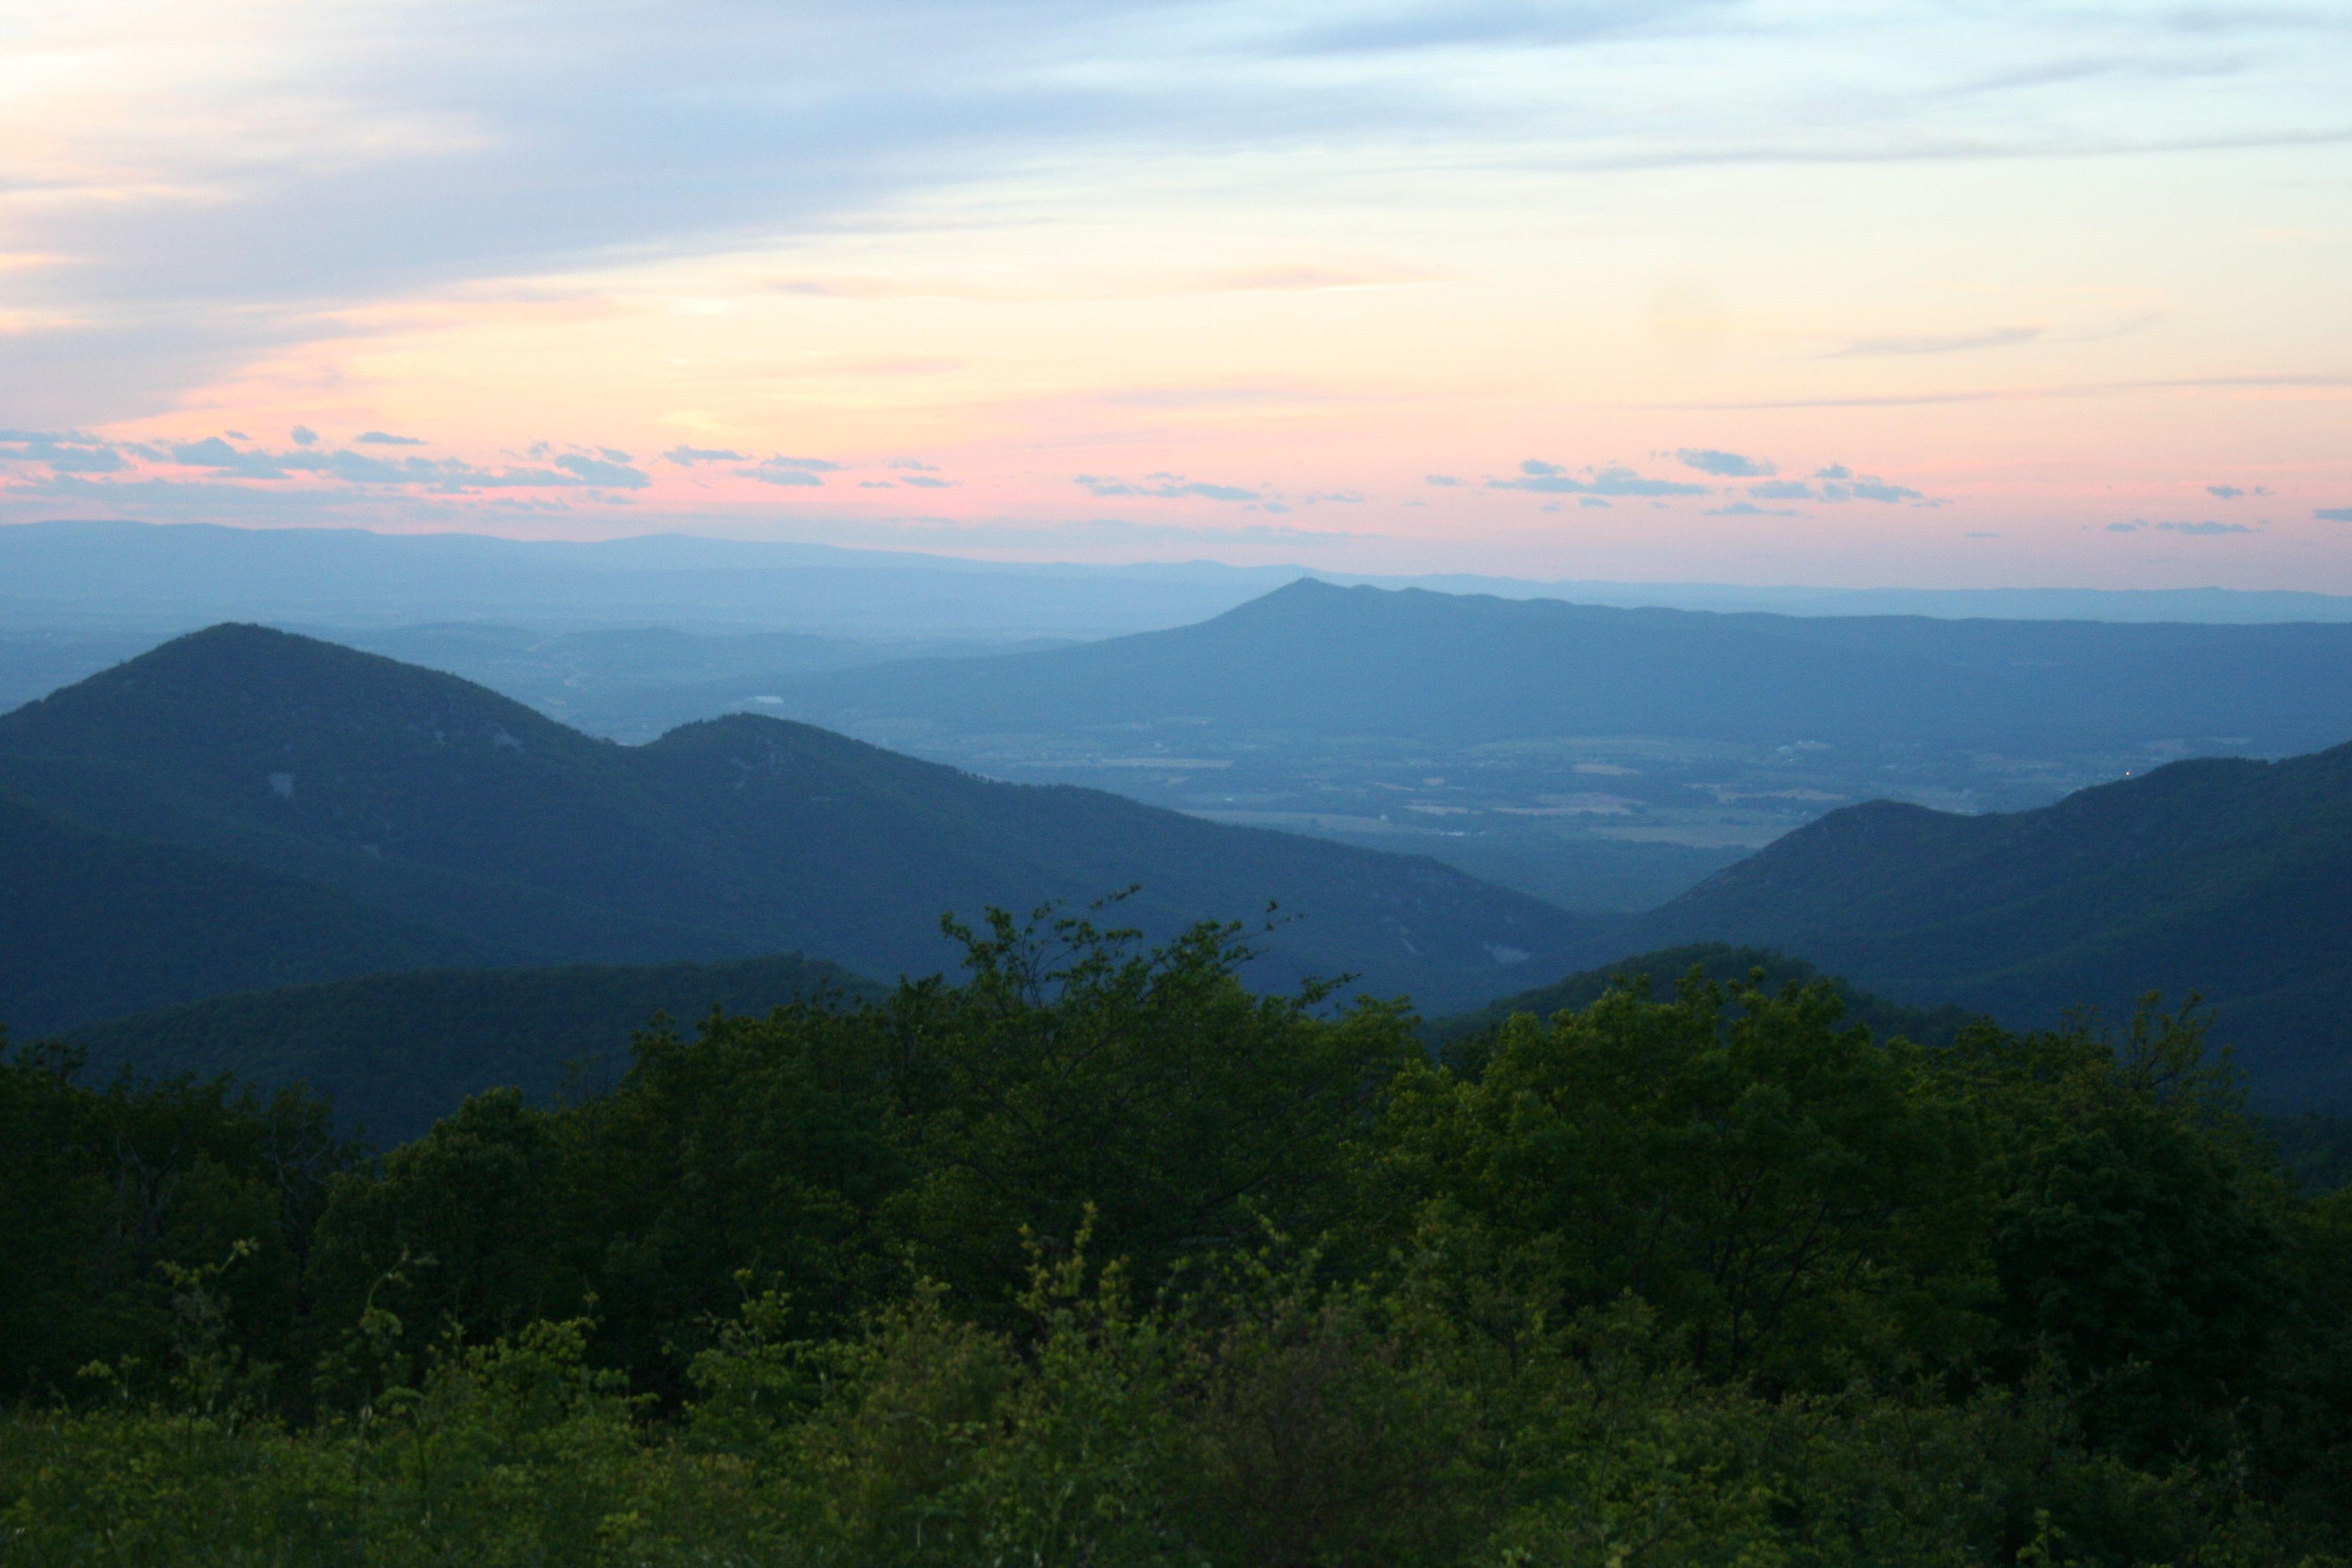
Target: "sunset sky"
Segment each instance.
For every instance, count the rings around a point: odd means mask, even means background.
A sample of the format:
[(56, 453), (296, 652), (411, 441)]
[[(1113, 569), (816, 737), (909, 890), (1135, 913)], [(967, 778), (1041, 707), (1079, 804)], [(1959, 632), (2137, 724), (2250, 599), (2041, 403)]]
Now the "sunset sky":
[(1363, 571), (1839, 584), (2301, 587), (2352, 594), (2352, 5), (2327, 4), (1300, 3), (368, 4), (79, 1), (0, 13), (0, 520), (109, 517), (594, 538), (663, 531), (1077, 562), (1204, 558)]

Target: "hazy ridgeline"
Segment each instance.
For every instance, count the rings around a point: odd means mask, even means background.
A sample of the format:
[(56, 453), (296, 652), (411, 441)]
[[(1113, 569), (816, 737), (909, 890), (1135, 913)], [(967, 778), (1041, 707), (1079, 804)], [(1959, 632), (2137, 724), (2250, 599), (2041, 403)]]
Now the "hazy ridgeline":
[(2347, 602), (2315, 595), (2035, 591), (1906, 593), (1429, 579), (1451, 593), (1339, 591), (1288, 568), (1235, 569), (1199, 563), (1100, 571), (678, 538), (541, 545), (475, 537), (61, 524), (0, 530), (0, 705), (37, 696), (180, 631), (224, 618), (258, 619), (464, 676), (585, 732), (635, 743), (729, 711), (793, 717), (1003, 781), (1084, 784), (1207, 818), (1424, 856), (1580, 913), (1644, 911), (1829, 809), (1879, 797), (1966, 812), (2021, 810), (2187, 755), (2294, 755), (2347, 737)]
[(1112, 566), (992, 562), (925, 553), (661, 534), (590, 542), (517, 540), (470, 533), (381, 534), (352, 528), (256, 528), (62, 521), (0, 526), (0, 615), (10, 626), (49, 631), (119, 626), (178, 631), (226, 618), (289, 619), (354, 631), (437, 622), (522, 624), (560, 629), (670, 625), (690, 631), (782, 632), (858, 637), (1105, 636), (1184, 625), (1215, 616), (1302, 576), (1460, 594), (1565, 599), (1589, 605), (1834, 616), (2252, 624), (2352, 621), (2352, 598), (2316, 593), (2186, 590), (1851, 590), (1675, 583), (1543, 582), (1468, 575), (1403, 578), (1310, 572), (1300, 566), (1232, 567), (1207, 561)]
[[(2352, 1107), (2336, 933), (2352, 916), (2351, 778), (2340, 756), (2149, 763), (2197, 749), (2278, 754), (2352, 731), (2352, 626), (2019, 623), (1705, 614), (1337, 588), (1306, 581), (1197, 626), (1024, 654), (906, 660), (729, 683), (698, 677), (743, 658), (832, 656), (792, 638), (630, 634), (541, 639), (456, 627), (385, 637), (488, 662), (520, 682), (567, 670), (540, 710), (442, 674), (257, 627), (185, 637), (0, 719), (0, 857), (45, 897), (10, 909), (0, 979), (17, 1028), (46, 1031), (215, 996), (409, 969), (728, 961), (791, 951), (875, 978), (932, 972), (953, 955), (935, 929), (944, 909), (1086, 902), (1139, 883), (1122, 915), (1163, 939), (1196, 918), (1271, 919), (1256, 982), (1276, 989), (1321, 974), (1445, 1015), (1627, 953), (1699, 940), (1751, 943), (1809, 958), (1905, 1004), (1981, 1009), (2011, 1026), (2046, 1026), (2078, 1004), (2123, 1016), (2146, 990), (2204, 996), (2267, 1110)], [(544, 709), (617, 703), (631, 689), (687, 719), (647, 745), (619, 746), (547, 719)], [(962, 772), (773, 716), (796, 711), (933, 753)], [(642, 1016), (617, 1010), (597, 1027), (604, 1053)], [(1975, 816), (1925, 808), (1958, 800), (2030, 808)], [(2067, 783), (2130, 775), (2045, 805)], [(409, 1105), (402, 1127), (450, 1103)]]
[[(1302, 837), (1215, 825), (1095, 791), (994, 784), (802, 725), (743, 715), (685, 726), (642, 748), (593, 739), (457, 679), (281, 632), (226, 626), (183, 638), (0, 719), (0, 787), (32, 804), (27, 825), (60, 817), (120, 858), (140, 843), (200, 851), (247, 880), (264, 871), (315, 889), (317, 932), (382, 950), (382, 961), (260, 980), (187, 973), (182, 995), (147, 994), (144, 1006), (299, 979), (453, 963), (446, 943), (469, 944), (483, 963), (634, 963), (801, 952), (873, 976), (936, 972), (954, 952), (937, 930), (947, 909), (1087, 901), (1139, 882), (1123, 917), (1164, 938), (1205, 910), (1244, 918), (1275, 910), (1264, 961), (1268, 984), (1355, 972), (1368, 987), (1449, 1008), (1514, 988), (1517, 975), (1573, 967), (1591, 922), (1443, 866)], [(24, 1016), (19, 1026), (46, 1029), (108, 1016), (76, 991), (73, 1009)], [(140, 964), (140, 953), (90, 952), (100, 975)], [(66, 884), (57, 896), (83, 902), (111, 898), (107, 885)], [(64, 984), (42, 966), (9, 989)], [(445, 947), (425, 952), (419, 930), (436, 931)]]

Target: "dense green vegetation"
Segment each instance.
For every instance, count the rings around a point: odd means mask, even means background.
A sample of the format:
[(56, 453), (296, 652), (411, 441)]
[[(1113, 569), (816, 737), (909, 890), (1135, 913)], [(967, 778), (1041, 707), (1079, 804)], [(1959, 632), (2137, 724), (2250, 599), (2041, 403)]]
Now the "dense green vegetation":
[(1484, 1048), (1496, 1028), (1517, 1013), (1548, 1018), (1562, 1011), (1584, 1011), (1613, 988), (1639, 984), (1664, 995), (1693, 973), (1722, 984), (1778, 991), (1792, 984), (1825, 984), (1838, 999), (1847, 1019), (1882, 1037), (1899, 1035), (1921, 1044), (1948, 1045), (1971, 1016), (1958, 1008), (1925, 1009), (1907, 1007), (1855, 987), (1842, 978), (1825, 976), (1812, 964), (1765, 948), (1702, 942), (1639, 954), (1566, 977), (1551, 984), (1503, 998), (1474, 1011), (1433, 1022), (1423, 1032), (1429, 1043), (1451, 1059), (1465, 1047)]
[[(1200, 918), (1249, 919), (1278, 902), (1286, 920), (1263, 941), (1266, 984), (1355, 970), (1376, 994), (1410, 993), (1440, 1008), (1480, 1002), (1509, 984), (1509, 954), (1558, 970), (1589, 929), (1566, 912), (1440, 865), (1286, 835), (1223, 826), (1091, 790), (999, 784), (808, 727), (746, 715), (685, 726), (644, 747), (597, 741), (468, 682), (305, 637), (234, 625), (190, 635), (0, 718), (0, 784), (87, 829), (191, 847), (330, 888), (387, 916), (509, 952), (516, 963), (712, 961), (793, 950), (879, 977), (934, 972), (954, 957), (935, 924), (945, 910), (1074, 900), (1140, 881), (1129, 917), (1164, 941)], [(110, 973), (158, 961), (147, 949), (114, 945), (73, 955), (83, 967)], [(228, 984), (133, 1004), (143, 1007), (242, 988)]]
[(386, 1143), (413, 1139), (478, 1090), (510, 1085), (538, 1104), (569, 1089), (606, 1088), (628, 1068), (633, 1035), (659, 1016), (688, 1023), (711, 1013), (765, 1014), (777, 1005), (825, 994), (872, 996), (880, 989), (830, 964), (780, 955), (711, 964), (576, 965), (545, 969), (443, 970), (378, 975), (216, 998), (70, 1031), (66, 1040), (86, 1052), (94, 1076), (130, 1067), (143, 1076), (232, 1077), (266, 1092), (299, 1083), (333, 1107), (339, 1123)]
[(1904, 1001), (1953, 1004), (2017, 1023), (2053, 1021), (2078, 1003), (2122, 1016), (2151, 987), (2200, 995), (2215, 1007), (2217, 1037), (2231, 1045), (2266, 1110), (2352, 1111), (2352, 1029), (2339, 1004), (2352, 984), (2352, 745), (2275, 763), (2214, 759), (2179, 763), (2025, 813), (1966, 816), (1882, 801), (1830, 814), (1633, 923), (1622, 940), (1643, 946), (1705, 939), (1794, 951)]
[(1932, 1046), (1854, 1026), (1832, 985), (1688, 983), (1665, 1001), (1637, 981), (1548, 1019), (1517, 1014), (1433, 1064), (1397, 1006), (1250, 994), (1231, 930), (1202, 928), (1156, 952), (1070, 921), (1040, 929), (1000, 918), (966, 940), (969, 977), (644, 1036), (620, 1084), (546, 1108), (494, 1089), (378, 1161), (335, 1141), (315, 1103), (187, 1081), (84, 1083), (56, 1049), (20, 1051), (0, 1073), (1, 1244), (17, 1269), (0, 1325), (0, 1561), (49, 1563), (2330, 1563), (2352, 1536), (2352, 1199), (2297, 1197), (2192, 1018), (2146, 1013), (2120, 1037), (1967, 1026)]

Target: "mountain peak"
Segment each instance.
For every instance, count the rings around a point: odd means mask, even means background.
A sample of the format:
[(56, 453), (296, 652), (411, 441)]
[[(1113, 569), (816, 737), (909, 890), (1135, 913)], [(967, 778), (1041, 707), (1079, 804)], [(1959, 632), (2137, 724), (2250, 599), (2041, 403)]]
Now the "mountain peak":
[(1435, 864), (1196, 819), (1095, 791), (998, 784), (777, 716), (737, 714), (685, 726), (642, 748), (595, 740), (457, 678), (261, 626), (227, 625), (188, 636), (0, 720), (0, 783), (85, 826), (205, 848), (319, 881), (436, 929), (551, 957), (639, 960), (796, 947), (868, 973), (924, 972), (954, 959), (936, 923), (941, 912), (1085, 903), (1121, 886), (1145, 886), (1125, 913), (1160, 940), (1200, 919), (1241, 918), (1275, 901), (1308, 918), (1267, 942), (1269, 974), (1361, 972), (1442, 1007), (1491, 993), (1507, 950), (1548, 965), (1580, 951), (1585, 928), (1567, 913)]
[(515, 742), (557, 743), (560, 737), (594, 745), (523, 704), (457, 677), (277, 628), (245, 623), (223, 623), (182, 636), (0, 718), (0, 734), (16, 746), (72, 743), (79, 731), (103, 731), (121, 740), (149, 727), (174, 733), (209, 731), (225, 736), (281, 734), (325, 721), (346, 728), (390, 723), (421, 732), (507, 734)]

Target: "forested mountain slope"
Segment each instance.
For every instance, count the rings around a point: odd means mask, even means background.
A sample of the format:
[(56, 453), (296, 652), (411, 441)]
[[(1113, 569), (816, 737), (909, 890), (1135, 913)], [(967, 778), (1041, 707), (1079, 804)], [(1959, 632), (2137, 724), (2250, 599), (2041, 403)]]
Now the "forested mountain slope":
[(2029, 812), (1967, 817), (1881, 801), (1829, 814), (1632, 924), (1622, 940), (1635, 949), (1697, 940), (1749, 942), (1791, 952), (1908, 1003), (1955, 1003), (2022, 1026), (2053, 1023), (2066, 1006), (2088, 1003), (2117, 1016), (2150, 989), (2176, 1002), (2194, 991), (2217, 1008), (2219, 1037), (2234, 1044), (2260, 1100), (2279, 1107), (2352, 1105), (2352, 1024), (2343, 1002), (2352, 992), (2352, 745), (2275, 763), (2215, 759), (2179, 763)]
[(1457, 742), (1550, 735), (1680, 735), (1719, 740), (2080, 747), (2172, 738), (2226, 742), (2270, 752), (2307, 750), (2352, 733), (2352, 625), (2219, 626), (1727, 615), (1337, 586), (1302, 579), (1200, 625), (1029, 654), (870, 666), (775, 685), (793, 715), (833, 725), (892, 718), (961, 731), (1068, 729), (1187, 715), (1225, 731), (1409, 735)]
[(0, 718), (0, 784), (91, 828), (187, 845), (324, 884), (387, 913), (544, 962), (703, 960), (794, 950), (877, 976), (939, 969), (956, 953), (937, 930), (942, 912), (1090, 900), (1141, 884), (1108, 918), (1165, 936), (1199, 919), (1254, 919), (1273, 901), (1290, 921), (1264, 938), (1265, 983), (1356, 972), (1366, 987), (1444, 1007), (1468, 1005), (1582, 954), (1591, 924), (1434, 863), (1268, 832), (1222, 826), (1086, 789), (996, 784), (809, 727), (745, 715), (685, 726), (642, 748), (593, 740), (468, 682), (325, 643), (251, 626), (226, 626), (192, 635)]
[(878, 995), (881, 988), (829, 964), (780, 955), (711, 964), (615, 965), (497, 970), (441, 970), (365, 977), (223, 997), (85, 1027), (68, 1037), (86, 1051), (95, 1079), (125, 1066), (147, 1079), (185, 1072), (205, 1079), (225, 1072), (267, 1091), (298, 1082), (332, 1104), (341, 1123), (386, 1146), (418, 1136), (475, 1092), (511, 1085), (541, 1103), (573, 1081), (582, 1093), (607, 1089), (630, 1066), (632, 1035), (666, 1015), (688, 1038), (715, 1007), (731, 1016), (764, 1016), (777, 1006), (820, 994), (845, 999)]
[(0, 1020), (20, 1038), (80, 1020), (162, 1006), (221, 992), (302, 984), (355, 973), (512, 962), (514, 952), (386, 914), (320, 885), (186, 847), (129, 839), (76, 826), (15, 795), (0, 794)]

